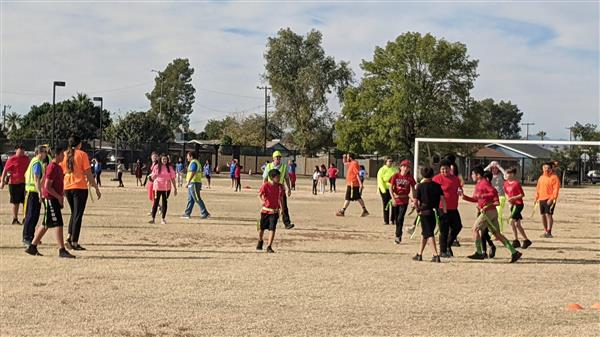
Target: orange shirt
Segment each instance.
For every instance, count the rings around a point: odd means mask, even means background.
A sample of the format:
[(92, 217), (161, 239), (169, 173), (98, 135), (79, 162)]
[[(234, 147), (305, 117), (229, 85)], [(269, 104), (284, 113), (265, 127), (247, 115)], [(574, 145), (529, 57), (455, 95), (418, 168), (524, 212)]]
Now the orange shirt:
[(537, 183), (536, 192), (536, 200), (557, 200), (560, 186), (560, 182), (558, 178), (555, 174), (542, 174), (539, 178)]
[(358, 162), (355, 160), (353, 160), (347, 163), (347, 170), (346, 181), (348, 186), (359, 187), (360, 183), (359, 178), (359, 170), (360, 170)]
[(81, 189), (88, 189), (88, 183), (85, 171), (90, 169), (90, 164), (88, 156), (84, 151), (79, 150), (75, 150), (74, 157), (74, 165), (72, 173), (67, 168), (67, 153), (65, 152), (64, 160), (62, 161), (60, 165), (63, 170), (64, 174), (64, 190)]

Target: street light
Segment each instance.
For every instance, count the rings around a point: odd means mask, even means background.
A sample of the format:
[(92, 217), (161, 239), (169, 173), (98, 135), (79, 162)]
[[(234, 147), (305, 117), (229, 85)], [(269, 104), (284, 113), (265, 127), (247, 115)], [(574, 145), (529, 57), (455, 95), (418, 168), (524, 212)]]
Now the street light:
[(52, 117), (52, 135), (51, 144), (53, 148), (56, 145), (55, 140), (56, 142), (55, 135), (55, 124), (56, 120), (55, 115), (55, 104), (56, 88), (57, 86), (61, 87), (65, 87), (66, 83), (63, 81), (54, 81), (53, 84), (53, 96)]
[(159, 110), (159, 115), (163, 114), (162, 113), (162, 109), (163, 93), (163, 84), (164, 80), (161, 75), (161, 72), (157, 70), (152, 69), (151, 72), (153, 72), (157, 73), (159, 77), (161, 77), (160, 97)]
[(102, 140), (103, 136), (102, 129), (102, 121), (103, 103), (103, 97), (93, 97), (93, 101), (99, 101), (100, 103), (100, 109), (99, 126), (100, 130), (99, 147), (100, 151), (102, 148)]

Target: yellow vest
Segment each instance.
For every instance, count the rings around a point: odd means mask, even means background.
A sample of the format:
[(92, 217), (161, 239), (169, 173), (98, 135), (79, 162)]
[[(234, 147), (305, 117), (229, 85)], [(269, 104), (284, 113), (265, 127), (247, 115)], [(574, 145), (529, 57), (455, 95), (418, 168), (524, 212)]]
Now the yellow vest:
[[(186, 180), (193, 183), (201, 183), (202, 179), (202, 169), (200, 163), (197, 159), (193, 159), (190, 163), (188, 167), (188, 171), (186, 175)], [(193, 164), (195, 163), (197, 167), (195, 175), (191, 170), (191, 165)]]
[(32, 192), (39, 193), (39, 192), (36, 188), (35, 183), (35, 179), (33, 170), (33, 166), (37, 163), (39, 163), (41, 167), (41, 175), (40, 180), (42, 179), (44, 175), (45, 167), (44, 163), (39, 159), (38, 159), (36, 155), (30, 162), (25, 174), (26, 185), (25, 188), (27, 192)]
[[(280, 171), (280, 183), (283, 184), (288, 175), (288, 172), (287, 165), (282, 162), (277, 169)], [(275, 169), (275, 165), (271, 162), (266, 165), (265, 170), (267, 173), (267, 178), (269, 182), (272, 182), (272, 180), (268, 174), (272, 169)]]

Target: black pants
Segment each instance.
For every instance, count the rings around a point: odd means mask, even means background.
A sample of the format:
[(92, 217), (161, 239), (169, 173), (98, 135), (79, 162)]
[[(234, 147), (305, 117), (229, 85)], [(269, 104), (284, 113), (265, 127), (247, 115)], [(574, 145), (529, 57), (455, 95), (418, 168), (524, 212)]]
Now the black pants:
[(241, 177), (236, 177), (235, 180), (235, 191), (240, 191), (242, 190), (241, 185)]
[(481, 231), (482, 245), (482, 249), (484, 253), (487, 251), (487, 245), (491, 246), (489, 247), (495, 246), (489, 234), (489, 230), (490, 229), (486, 228), (485, 229)]
[(330, 192), (335, 191), (336, 191), (336, 178), (329, 178), (330, 186)]
[(118, 172), (117, 176), (119, 184), (119, 187), (124, 187), (123, 183), (122, 178), (123, 173), (122, 172)]
[[(381, 193), (381, 191), (379, 191), (382, 199), (383, 205), (383, 216), (384, 222), (385, 224), (389, 224), (391, 220), (393, 223), (396, 219), (396, 207), (391, 207), (393, 206), (388, 207), (388, 205), (391, 199), (391, 195), (387, 189), (385, 193)], [(390, 218), (390, 214), (391, 212), (391, 216)]]
[(286, 226), (292, 223), (290, 218), (289, 211), (287, 203), (287, 195), (286, 193), (283, 197), (282, 211), (283, 217), (283, 222)]
[(26, 213), (25, 218), (23, 224), (23, 240), (29, 241), (33, 241), (36, 226), (39, 220), (41, 210), (41, 206), (38, 192), (27, 192), (26, 209)]
[[(448, 210), (446, 214), (441, 217), (440, 222), (440, 237), (439, 239), (440, 253), (445, 253), (452, 244), (456, 239), (462, 228), (462, 224), (460, 216), (458, 210)], [(437, 212), (440, 214), (442, 212)]]
[(317, 190), (318, 180), (314, 180), (313, 178), (312, 191), (313, 195), (317, 195)]
[(407, 203), (406, 205), (402, 205), (394, 206), (393, 209), (392, 213), (393, 217), (395, 214), (395, 220), (396, 230), (395, 235), (397, 238), (401, 238), (402, 236), (404, 219), (407, 209), (409, 205)]
[(160, 199), (162, 199), (161, 209), (162, 219), (165, 219), (167, 211), (167, 207), (168, 205), (167, 200), (170, 194), (170, 191), (154, 191), (154, 197), (152, 209), (152, 218), (154, 219), (156, 215), (158, 208)]
[(69, 237), (68, 237), (67, 241), (72, 242), (79, 242), (80, 230), (81, 232), (82, 219), (85, 209), (87, 201), (88, 195), (88, 189), (72, 189), (70, 190), (65, 190), (65, 196), (67, 200), (70, 207), (71, 213), (68, 230)]
[(101, 187), (101, 172), (97, 172), (99, 173), (96, 173), (95, 177), (96, 179), (96, 184)]

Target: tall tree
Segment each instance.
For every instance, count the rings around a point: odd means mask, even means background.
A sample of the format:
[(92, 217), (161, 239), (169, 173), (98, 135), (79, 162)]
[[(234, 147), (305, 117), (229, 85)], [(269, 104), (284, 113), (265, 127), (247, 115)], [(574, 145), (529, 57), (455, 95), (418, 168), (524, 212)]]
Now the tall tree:
[(317, 131), (323, 128), (331, 129), (333, 125), (333, 115), (327, 106), (328, 101), (327, 96), (333, 92), (337, 94), (339, 100), (343, 99), (343, 92), (349, 86), (353, 75), (346, 61), (336, 63), (334, 58), (325, 54), (322, 45), (322, 34), (314, 29), (304, 36), (297, 34), (287, 27), (279, 31), (276, 36), (268, 39), (265, 55), (266, 65), (265, 78), (272, 87), (272, 92), (275, 99), (275, 118), (283, 122), (282, 128), (292, 128), (292, 139), (302, 153), (307, 154), (319, 149), (332, 141), (323, 141), (323, 137)]
[(150, 92), (145, 95), (151, 102), (151, 113), (163, 124), (168, 126), (170, 139), (177, 130), (185, 132), (189, 131), (189, 124), (190, 116), (193, 111), (192, 107), (195, 100), (195, 89), (191, 82), (194, 69), (190, 67), (189, 60), (178, 58), (169, 63), (163, 71), (159, 72), (155, 79), (155, 88)]
[(539, 131), (537, 134), (537, 136), (541, 138), (542, 142), (547, 134), (545, 131), (544, 131)]
[(600, 130), (598, 130), (598, 126), (596, 124), (586, 123), (585, 125), (577, 122), (570, 128), (574, 138), (584, 141), (600, 141)]
[(483, 122), (482, 127), (491, 138), (506, 139), (519, 139), (521, 129), (520, 124), (523, 114), (516, 105), (515, 105), (510, 101), (507, 102), (503, 101), (496, 103), (493, 99), (489, 98), (476, 103), (476, 108), (480, 118)]
[(156, 116), (151, 113), (143, 111), (133, 111), (126, 114), (125, 118), (120, 118), (115, 122), (114, 127), (107, 131), (107, 137), (113, 140), (115, 136), (118, 137), (121, 142), (130, 146), (136, 146), (148, 142), (164, 142), (169, 140), (170, 138), (168, 126), (161, 123), (156, 118)]

